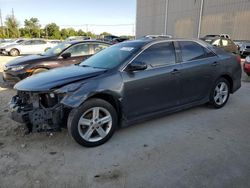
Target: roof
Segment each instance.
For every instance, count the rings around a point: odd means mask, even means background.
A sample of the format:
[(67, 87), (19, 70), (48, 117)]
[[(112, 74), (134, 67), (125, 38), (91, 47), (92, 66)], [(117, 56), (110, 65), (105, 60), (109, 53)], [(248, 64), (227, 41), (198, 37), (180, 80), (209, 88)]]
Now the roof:
[(112, 43), (100, 40), (74, 40), (70, 41), (65, 41), (66, 43), (73, 44), (81, 43), (92, 42), (96, 42), (100, 43), (109, 44), (111, 45)]

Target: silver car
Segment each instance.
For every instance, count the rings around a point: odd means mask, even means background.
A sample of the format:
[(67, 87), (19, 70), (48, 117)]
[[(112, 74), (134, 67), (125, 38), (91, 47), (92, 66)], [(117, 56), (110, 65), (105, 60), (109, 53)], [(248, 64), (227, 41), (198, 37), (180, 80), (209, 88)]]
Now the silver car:
[(11, 44), (4, 47), (0, 47), (0, 54), (8, 55), (13, 56), (23, 55), (28, 54), (38, 54), (43, 52), (57, 45), (58, 44), (48, 42), (48, 41), (41, 39), (31, 39), (22, 42), (18, 44)]

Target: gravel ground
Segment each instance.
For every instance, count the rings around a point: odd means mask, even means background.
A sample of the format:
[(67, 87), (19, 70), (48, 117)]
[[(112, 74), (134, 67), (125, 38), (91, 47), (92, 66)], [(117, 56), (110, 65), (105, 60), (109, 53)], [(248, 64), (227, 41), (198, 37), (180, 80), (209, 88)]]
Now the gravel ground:
[[(216, 187), (220, 188), (227, 187), (250, 187), (250, 114), (250, 96), (250, 85), (249, 78), (244, 75), (241, 89), (235, 94), (231, 96), (227, 105), (222, 109), (216, 110), (203, 106), (197, 107), (143, 123), (119, 130), (109, 142), (97, 148), (83, 148), (70, 139), (66, 130), (58, 133), (48, 134), (33, 134), (24, 136), (24, 127), (10, 120), (7, 116), (8, 112), (7, 103), (16, 91), (4, 87), (1, 82), (0, 94), (0, 187), (26, 187), (104, 187), (155, 187)], [(10, 59), (10, 57), (0, 57), (0, 67)]]

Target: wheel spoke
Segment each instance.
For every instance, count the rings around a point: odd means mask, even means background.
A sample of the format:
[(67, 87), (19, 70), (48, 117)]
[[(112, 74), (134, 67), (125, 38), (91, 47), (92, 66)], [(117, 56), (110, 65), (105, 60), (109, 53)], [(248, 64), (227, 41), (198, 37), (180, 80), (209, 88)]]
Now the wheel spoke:
[(215, 90), (217, 93), (221, 90), (220, 89), (218, 85)]
[(99, 119), (99, 109), (100, 108), (96, 107), (94, 109), (93, 107), (92, 118), (95, 119)]
[(218, 93), (214, 98), (214, 99), (216, 102), (219, 98), (220, 97)]
[(81, 125), (85, 125), (90, 126), (91, 124), (91, 120), (87, 119), (82, 117), (79, 121), (79, 122)]
[(225, 90), (226, 86), (225, 83), (221, 83), (220, 90), (221, 92)]
[(225, 96), (229, 95), (228, 94), (228, 91), (222, 91), (222, 95)]
[(223, 104), (223, 97), (221, 95), (219, 98), (219, 103), (220, 105)]
[(94, 130), (94, 129), (91, 128), (93, 127), (89, 127), (85, 134), (84, 133), (84, 137), (86, 140), (90, 140), (89, 139), (91, 136)]
[(104, 138), (107, 134), (101, 126), (96, 129), (96, 130), (101, 137)]
[(112, 121), (112, 119), (110, 115), (106, 116), (100, 119), (101, 126), (102, 125), (108, 123), (111, 121)]

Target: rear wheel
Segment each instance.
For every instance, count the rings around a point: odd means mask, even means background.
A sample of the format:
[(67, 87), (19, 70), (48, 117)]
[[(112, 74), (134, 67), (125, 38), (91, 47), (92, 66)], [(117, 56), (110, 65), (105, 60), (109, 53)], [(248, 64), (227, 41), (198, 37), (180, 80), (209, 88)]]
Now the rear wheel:
[(32, 75), (36, 74), (47, 71), (49, 70), (44, 68), (39, 68), (35, 70), (34, 70), (32, 74)]
[(210, 105), (211, 103), (213, 107), (218, 108), (222, 108), (227, 102), (229, 98), (230, 92), (230, 85), (228, 81), (224, 78), (221, 78), (216, 81), (214, 86), (210, 94)]
[(9, 53), (10, 56), (19, 56), (20, 53), (19, 52), (17, 49), (11, 49)]
[(94, 147), (102, 144), (109, 140), (115, 132), (117, 125), (117, 115), (116, 111), (113, 106), (109, 103), (103, 100), (99, 99), (90, 99), (84, 103), (84, 104), (77, 108), (72, 110), (69, 115), (68, 122), (67, 127), (68, 125), (68, 132), (76, 142), (83, 146), (90, 147)]

